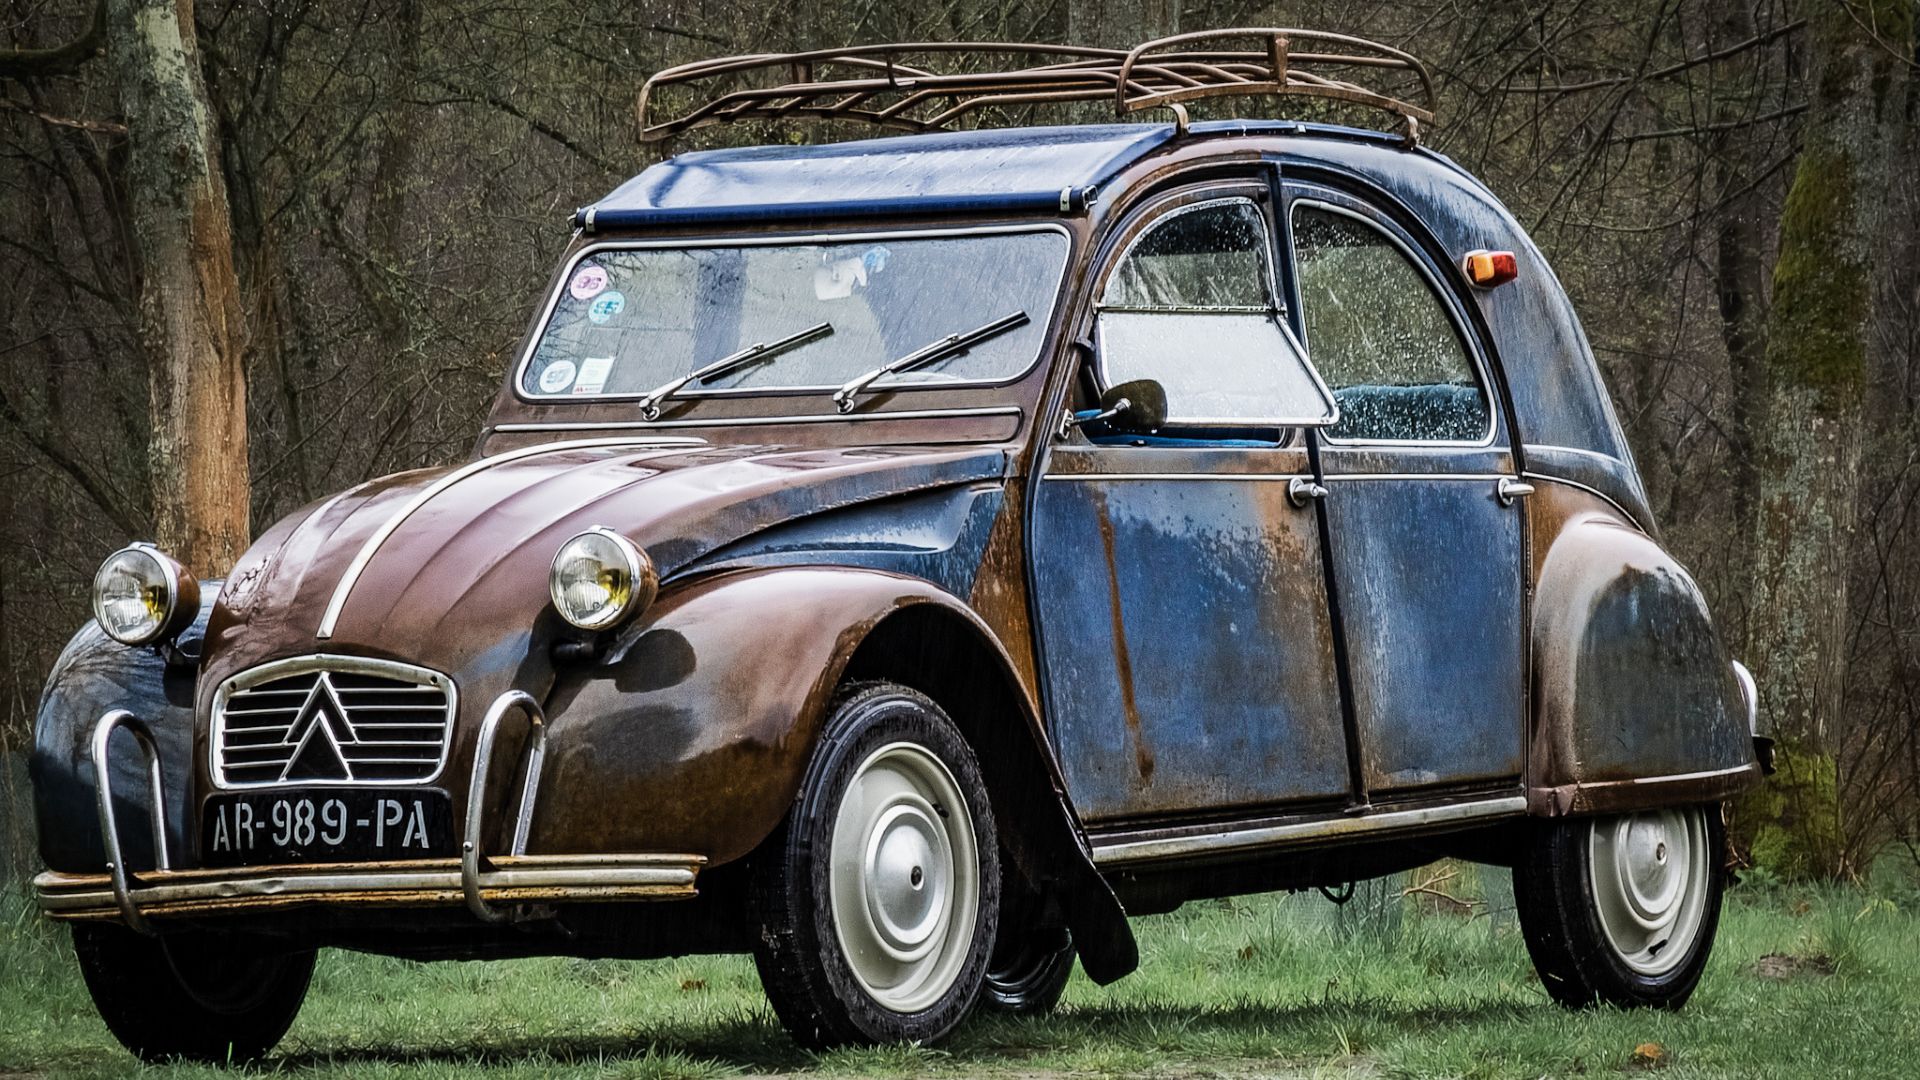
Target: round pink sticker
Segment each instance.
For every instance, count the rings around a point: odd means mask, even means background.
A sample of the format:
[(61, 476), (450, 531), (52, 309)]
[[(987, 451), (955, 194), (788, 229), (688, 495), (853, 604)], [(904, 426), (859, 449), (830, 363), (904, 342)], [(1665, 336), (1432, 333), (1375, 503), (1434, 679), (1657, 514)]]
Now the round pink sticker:
[(575, 299), (585, 300), (595, 296), (606, 288), (608, 283), (608, 275), (602, 267), (595, 265), (589, 265), (579, 270), (572, 279), (569, 288), (570, 293)]

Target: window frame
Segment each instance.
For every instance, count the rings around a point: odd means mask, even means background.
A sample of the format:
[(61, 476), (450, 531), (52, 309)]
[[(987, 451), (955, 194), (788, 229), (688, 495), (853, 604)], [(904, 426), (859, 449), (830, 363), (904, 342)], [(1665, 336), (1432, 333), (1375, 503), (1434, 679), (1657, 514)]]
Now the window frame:
[(1334, 437), (1329, 426), (1318, 434), (1328, 447), (1461, 448), (1486, 448), (1494, 446), (1503, 428), (1497, 389), (1483, 344), (1456, 296), (1416, 240), (1386, 214), (1364, 200), (1335, 189), (1311, 182), (1289, 181), (1285, 183), (1285, 242), (1292, 302), (1298, 317), (1298, 334), (1311, 363), (1311, 343), (1307, 328), (1307, 312), (1301, 288), (1294, 214), (1303, 205), (1354, 220), (1386, 238), (1421, 276), (1453, 327), (1456, 337), (1466, 354), (1488, 413), (1485, 435), (1473, 440), (1405, 439)]
[[(1290, 295), (1280, 282), (1281, 236), (1272, 211), (1272, 190), (1266, 183), (1251, 178), (1243, 181), (1205, 182), (1167, 192), (1137, 209), (1124, 227), (1130, 234), (1122, 247), (1101, 266), (1089, 303), (1095, 389), (1102, 392), (1116, 384), (1108, 365), (1101, 320), (1103, 314), (1259, 314), (1268, 316), (1300, 359), (1308, 375), (1331, 411), (1326, 415), (1308, 418), (1218, 417), (1169, 416), (1161, 430), (1200, 429), (1213, 432), (1273, 431), (1280, 434), (1299, 428), (1324, 428), (1340, 421), (1339, 405), (1327, 383), (1311, 362), (1290, 318)], [(1162, 225), (1182, 215), (1228, 204), (1251, 205), (1263, 229), (1266, 307), (1174, 308), (1107, 304), (1104, 297), (1118, 272), (1133, 255), (1137, 247)], [(1203, 441), (1233, 439), (1233, 435), (1193, 435)]]

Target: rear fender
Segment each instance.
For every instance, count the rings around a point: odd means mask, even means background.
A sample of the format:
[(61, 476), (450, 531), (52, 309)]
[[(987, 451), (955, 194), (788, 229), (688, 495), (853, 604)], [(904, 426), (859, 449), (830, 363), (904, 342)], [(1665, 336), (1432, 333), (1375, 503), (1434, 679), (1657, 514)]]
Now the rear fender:
[(1548, 815), (1613, 812), (1723, 799), (1753, 783), (1759, 775), (1746, 700), (1731, 660), (1713, 624), (1701, 591), (1687, 572), (1650, 537), (1610, 511), (1588, 509), (1565, 516), (1540, 565), (1533, 617), (1535, 726), (1528, 768), (1529, 810)]

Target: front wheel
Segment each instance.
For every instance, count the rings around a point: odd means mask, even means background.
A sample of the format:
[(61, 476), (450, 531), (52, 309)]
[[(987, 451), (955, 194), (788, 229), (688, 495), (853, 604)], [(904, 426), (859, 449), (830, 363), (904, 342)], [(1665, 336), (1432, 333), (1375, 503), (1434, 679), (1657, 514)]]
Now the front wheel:
[(158, 939), (144, 937), (122, 927), (80, 924), (73, 928), (74, 946), (86, 986), (109, 1031), (130, 1051), (148, 1063), (176, 1059), (215, 1064), (243, 1064), (261, 1057), (284, 1037), (304, 1001), (315, 962), (314, 950), (277, 951), (271, 943), (214, 935), (171, 935)]
[(1621, 1007), (1680, 1008), (1696, 987), (1712, 949), (1726, 877), (1724, 822), (1719, 805), (1709, 805), (1542, 823), (1515, 878), (1516, 908), (1528, 948), (1547, 992), (1563, 1006), (1582, 1007), (1601, 1002)]
[(1000, 903), (1000, 861), (995, 824), (980, 768), (968, 744), (937, 704), (909, 688), (886, 683), (865, 685), (842, 697), (828, 723), (787, 819), (753, 858), (753, 900), (760, 927), (754, 959), (775, 1013), (798, 1042), (810, 1047), (938, 1040), (960, 1023), (973, 1006), (994, 946)]

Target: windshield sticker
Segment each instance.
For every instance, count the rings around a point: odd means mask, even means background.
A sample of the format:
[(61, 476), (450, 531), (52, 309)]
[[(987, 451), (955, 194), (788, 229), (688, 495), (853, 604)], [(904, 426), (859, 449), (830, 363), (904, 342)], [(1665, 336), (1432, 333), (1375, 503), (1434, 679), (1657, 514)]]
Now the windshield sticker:
[(572, 393), (577, 395), (601, 393), (604, 387), (614, 361), (613, 357), (584, 358), (580, 364), (578, 378), (573, 387)]
[(856, 286), (866, 286), (868, 278), (868, 271), (863, 258), (848, 258), (823, 263), (814, 273), (813, 285), (816, 299), (823, 301), (843, 299), (851, 296)]
[(588, 300), (605, 290), (608, 284), (608, 275), (605, 269), (597, 265), (587, 265), (579, 270), (572, 279), (569, 286), (569, 291), (572, 297), (578, 300)]
[(570, 360), (560, 359), (554, 361), (542, 370), (538, 378), (538, 386), (543, 393), (554, 394), (564, 391), (575, 379), (576, 365)]
[(618, 291), (609, 291), (600, 295), (593, 300), (588, 309), (588, 316), (591, 322), (598, 324), (605, 324), (624, 309), (624, 295)]

